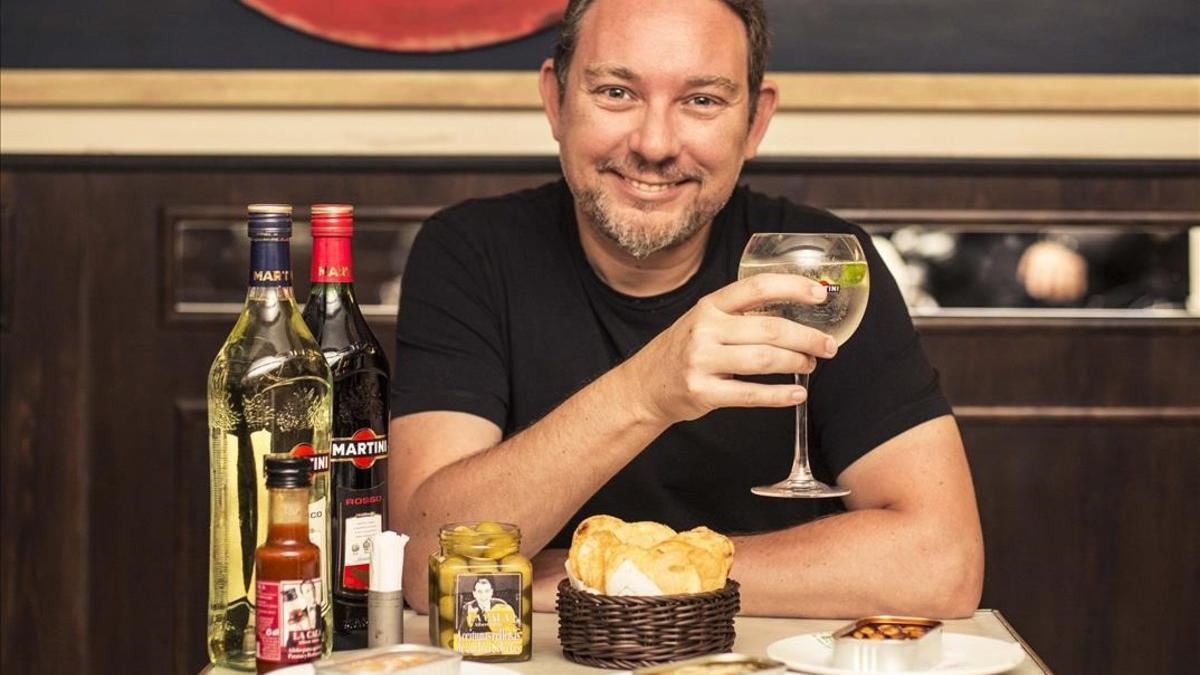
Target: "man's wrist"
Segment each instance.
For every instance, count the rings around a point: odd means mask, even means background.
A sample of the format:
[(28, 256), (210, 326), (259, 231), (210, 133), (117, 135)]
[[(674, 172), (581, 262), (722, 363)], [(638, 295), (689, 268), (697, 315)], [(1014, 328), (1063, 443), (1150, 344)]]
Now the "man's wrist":
[(634, 427), (652, 430), (656, 436), (675, 422), (654, 401), (646, 385), (646, 379), (640, 375), (635, 361), (636, 355), (611, 370), (597, 382), (605, 387), (604, 395), (606, 403), (625, 417)]

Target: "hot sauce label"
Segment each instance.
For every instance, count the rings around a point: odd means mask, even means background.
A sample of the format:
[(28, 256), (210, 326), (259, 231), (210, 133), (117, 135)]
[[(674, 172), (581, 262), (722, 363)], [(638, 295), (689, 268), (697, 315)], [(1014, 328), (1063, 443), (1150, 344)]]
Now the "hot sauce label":
[(523, 648), (523, 627), (520, 619), (522, 579), (521, 573), (500, 573), (496, 574), (460, 574), (455, 579), (455, 630), (454, 649), (466, 656), (521, 655)]
[(322, 653), (322, 626), (320, 608), (322, 595), (320, 578), (310, 579), (257, 581), (255, 619), (257, 659), (284, 664), (302, 663), (318, 659)]
[(369, 428), (358, 429), (350, 438), (335, 438), (332, 443), (331, 455), (334, 462), (352, 462), (358, 469), (370, 469), (378, 459), (386, 459), (388, 452), (388, 439), (386, 435), (379, 435)]

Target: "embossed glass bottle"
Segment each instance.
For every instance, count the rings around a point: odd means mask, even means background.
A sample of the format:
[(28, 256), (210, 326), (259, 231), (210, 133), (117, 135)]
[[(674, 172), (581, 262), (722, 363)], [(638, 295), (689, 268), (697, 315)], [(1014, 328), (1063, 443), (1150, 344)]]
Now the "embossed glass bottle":
[(384, 351), (367, 324), (356, 301), (353, 285), (351, 243), (353, 232), (353, 211), (350, 205), (320, 204), (312, 206), (312, 289), (304, 311), (305, 322), (314, 335), (332, 371), (334, 382), (334, 408), (331, 480), (333, 490), (331, 516), (334, 619), (338, 648), (366, 647), (367, 612), (366, 607), (372, 537), (388, 528), (386, 477), (387, 471), (389, 404), (389, 366)]
[[(328, 533), (329, 460), (333, 386), (328, 365), (301, 316), (292, 291), (289, 250), (291, 207), (284, 205), (250, 205), (247, 228), (251, 242), (251, 267), (247, 296), (239, 318), (211, 366), (207, 387), (210, 435), (210, 541), (208, 651), (212, 663), (242, 670), (255, 669), (255, 599), (254, 552), (265, 540), (267, 529), (267, 496), (263, 470), (266, 455), (276, 453), (310, 456), (314, 470), (309, 500), (310, 540), (321, 549), (322, 594), (321, 609), (323, 624), (330, 625)], [(332, 630), (324, 631), (323, 652), (330, 652)]]

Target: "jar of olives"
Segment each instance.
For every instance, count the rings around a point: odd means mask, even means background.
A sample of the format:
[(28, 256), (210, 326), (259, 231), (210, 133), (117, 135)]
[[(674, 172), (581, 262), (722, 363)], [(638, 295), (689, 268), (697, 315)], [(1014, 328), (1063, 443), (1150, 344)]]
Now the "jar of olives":
[(529, 660), (532, 652), (532, 564), (520, 552), (520, 530), (515, 525), (492, 522), (446, 524), (439, 531), (440, 549), (429, 558), (429, 619), (431, 643), (460, 653), (468, 660), (493, 662)]

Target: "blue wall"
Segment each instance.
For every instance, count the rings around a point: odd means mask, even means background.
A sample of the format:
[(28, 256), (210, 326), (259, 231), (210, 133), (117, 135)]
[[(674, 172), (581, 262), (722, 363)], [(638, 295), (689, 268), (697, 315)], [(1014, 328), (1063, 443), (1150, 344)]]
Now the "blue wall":
[[(1157, 73), (1200, 73), (1200, 3), (1196, 0), (767, 0), (775, 47), (770, 67), (786, 71)], [(450, 54), (395, 54), (335, 45), (286, 28), (233, 0), (4, 0), (0, 7), (0, 65), (7, 68), (135, 68), (534, 69), (551, 51), (553, 30), (502, 45)]]

